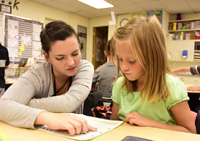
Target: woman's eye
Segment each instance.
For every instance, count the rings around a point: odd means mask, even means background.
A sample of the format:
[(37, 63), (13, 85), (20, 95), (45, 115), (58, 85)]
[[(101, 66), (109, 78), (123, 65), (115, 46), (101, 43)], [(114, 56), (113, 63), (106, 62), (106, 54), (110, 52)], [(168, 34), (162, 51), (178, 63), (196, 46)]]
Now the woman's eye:
[(77, 52), (76, 54), (72, 54), (72, 56), (77, 56), (78, 54)]
[(60, 58), (56, 58), (56, 60), (62, 60), (64, 57)]

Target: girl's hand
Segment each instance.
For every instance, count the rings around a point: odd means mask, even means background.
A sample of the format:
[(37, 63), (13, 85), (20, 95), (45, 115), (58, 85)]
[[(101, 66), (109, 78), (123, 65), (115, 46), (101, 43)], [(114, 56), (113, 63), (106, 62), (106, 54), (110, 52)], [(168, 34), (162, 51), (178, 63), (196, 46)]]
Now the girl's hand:
[(72, 135), (85, 133), (89, 131), (98, 131), (95, 128), (89, 125), (88, 125), (86, 120), (78, 117), (74, 115), (68, 114), (51, 113), (49, 112), (41, 112), (36, 119), (35, 124), (42, 124), (46, 125), (50, 128), (56, 130), (68, 130), (69, 134)]
[(200, 91), (200, 86), (191, 86), (186, 88), (188, 89), (186, 90), (191, 91)]
[(153, 120), (142, 115), (134, 111), (134, 112), (127, 114), (126, 114), (125, 118), (125, 122), (128, 123), (129, 123), (133, 125), (134, 124), (140, 126), (147, 126), (151, 127), (152, 121), (153, 123)]

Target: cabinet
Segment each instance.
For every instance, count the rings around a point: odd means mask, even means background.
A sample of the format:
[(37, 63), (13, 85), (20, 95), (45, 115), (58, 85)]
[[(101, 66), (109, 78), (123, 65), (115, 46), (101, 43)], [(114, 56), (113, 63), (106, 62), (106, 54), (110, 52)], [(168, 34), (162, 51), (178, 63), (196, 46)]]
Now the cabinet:
[[(196, 36), (195, 38), (195, 31), (200, 32), (200, 19), (189, 19), (187, 20), (173, 20), (169, 21), (168, 29), (169, 36), (168, 34), (168, 39), (166, 43), (168, 52), (170, 53), (169, 61), (193, 61), (200, 60), (200, 39), (196, 39), (199, 38)], [(182, 55), (183, 50), (187, 50), (188, 52), (188, 58), (183, 58)], [(175, 28), (173, 27), (176, 26)], [(181, 36), (182, 34), (182, 38)]]

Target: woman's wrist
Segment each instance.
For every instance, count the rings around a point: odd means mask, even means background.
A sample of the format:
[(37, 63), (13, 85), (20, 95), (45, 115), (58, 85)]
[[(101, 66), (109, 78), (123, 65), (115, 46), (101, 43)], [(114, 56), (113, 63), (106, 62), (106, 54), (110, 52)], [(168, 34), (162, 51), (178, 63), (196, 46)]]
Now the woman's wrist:
[(49, 113), (50, 112), (44, 111), (40, 113), (39, 113), (34, 123), (36, 125), (45, 125), (46, 122), (48, 118), (46, 118)]

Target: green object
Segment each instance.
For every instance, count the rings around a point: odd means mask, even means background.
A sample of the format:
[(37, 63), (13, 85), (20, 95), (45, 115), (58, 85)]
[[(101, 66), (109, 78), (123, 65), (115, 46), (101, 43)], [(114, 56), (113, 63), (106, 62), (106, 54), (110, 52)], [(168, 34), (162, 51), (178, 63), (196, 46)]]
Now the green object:
[(187, 29), (187, 26), (181, 26), (183, 27), (180, 29), (185, 30)]

